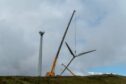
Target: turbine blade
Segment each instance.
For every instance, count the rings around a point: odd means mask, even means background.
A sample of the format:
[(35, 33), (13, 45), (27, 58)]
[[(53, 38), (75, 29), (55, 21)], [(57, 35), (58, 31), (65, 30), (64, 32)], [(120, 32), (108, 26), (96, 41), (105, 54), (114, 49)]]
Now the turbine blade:
[(90, 53), (95, 51), (97, 50), (93, 50), (85, 52), (84, 52), (77, 55), (76, 57), (79, 56)]
[[(66, 65), (62, 63), (62, 67), (63, 65), (73, 76), (76, 76)], [(66, 67), (67, 67), (68, 68), (66, 68)]]
[(65, 42), (68, 49), (72, 56), (75, 57), (75, 56), (69, 45), (68, 46), (67, 42)]
[(61, 76), (69, 66), (71, 63), (75, 58), (73, 57), (70, 61), (66, 66), (64, 69), (60, 74)]

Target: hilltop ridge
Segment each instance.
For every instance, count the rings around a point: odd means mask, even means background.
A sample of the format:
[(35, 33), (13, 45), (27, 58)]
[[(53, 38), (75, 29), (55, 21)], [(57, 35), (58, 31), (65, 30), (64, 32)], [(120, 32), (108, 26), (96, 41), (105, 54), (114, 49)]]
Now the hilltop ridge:
[(64, 76), (48, 77), (39, 77), (23, 76), (0, 76), (0, 84), (126, 84), (126, 77), (124, 76), (109, 74), (104, 74), (102, 75), (98, 75), (82, 76)]

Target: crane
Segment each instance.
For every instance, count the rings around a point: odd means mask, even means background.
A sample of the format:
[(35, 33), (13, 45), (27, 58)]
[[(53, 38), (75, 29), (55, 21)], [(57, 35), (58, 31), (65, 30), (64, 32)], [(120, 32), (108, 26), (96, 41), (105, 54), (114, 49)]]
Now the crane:
[(83, 55), (86, 54), (96, 51), (97, 50), (92, 50), (85, 52), (77, 54), (77, 55), (73, 53), (72, 49), (70, 47), (67, 42), (65, 42), (68, 49), (70, 53), (73, 57), (69, 62), (62, 72), (59, 74), (62, 75), (64, 73), (67, 68), (75, 58)]
[(62, 63), (61, 65), (65, 67), (72, 75), (72, 76), (76, 76), (66, 65)]
[(73, 17), (76, 11), (74, 10), (71, 17), (69, 22), (68, 23), (67, 27), (65, 31), (60, 44), (57, 52), (51, 67), (51, 70), (48, 72), (47, 72), (46, 76), (50, 76), (51, 77), (55, 76), (55, 69), (57, 60), (59, 56), (60, 51), (62, 46), (67, 33), (69, 27)]

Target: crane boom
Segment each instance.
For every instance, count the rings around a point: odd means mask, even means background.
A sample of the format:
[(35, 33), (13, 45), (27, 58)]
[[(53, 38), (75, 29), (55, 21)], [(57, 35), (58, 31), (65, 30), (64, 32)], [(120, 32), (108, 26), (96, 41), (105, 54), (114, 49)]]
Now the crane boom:
[(56, 64), (60, 51), (65, 38), (69, 27), (75, 12), (75, 10), (74, 10), (71, 17), (66, 29), (63, 36), (60, 44), (56, 55), (52, 65), (51, 67), (51, 71), (47, 73), (47, 76), (55, 76), (55, 72), (54, 72), (56, 65)]

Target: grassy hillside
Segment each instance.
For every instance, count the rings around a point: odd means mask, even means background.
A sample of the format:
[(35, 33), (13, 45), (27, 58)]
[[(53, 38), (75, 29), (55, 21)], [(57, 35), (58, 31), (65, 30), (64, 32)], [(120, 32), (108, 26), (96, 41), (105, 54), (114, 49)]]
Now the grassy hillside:
[(36, 77), (26, 77), (12, 76), (6, 77), (8, 76), (1, 76), (0, 79), (0, 84), (126, 84), (126, 77), (122, 76), (112, 75), (105, 75), (97, 76), (99, 75), (96, 75), (92, 76), (86, 76), (82, 77), (78, 76), (76, 77), (70, 76), (66, 77), (68, 76), (64, 77), (44, 77), (40, 78)]

